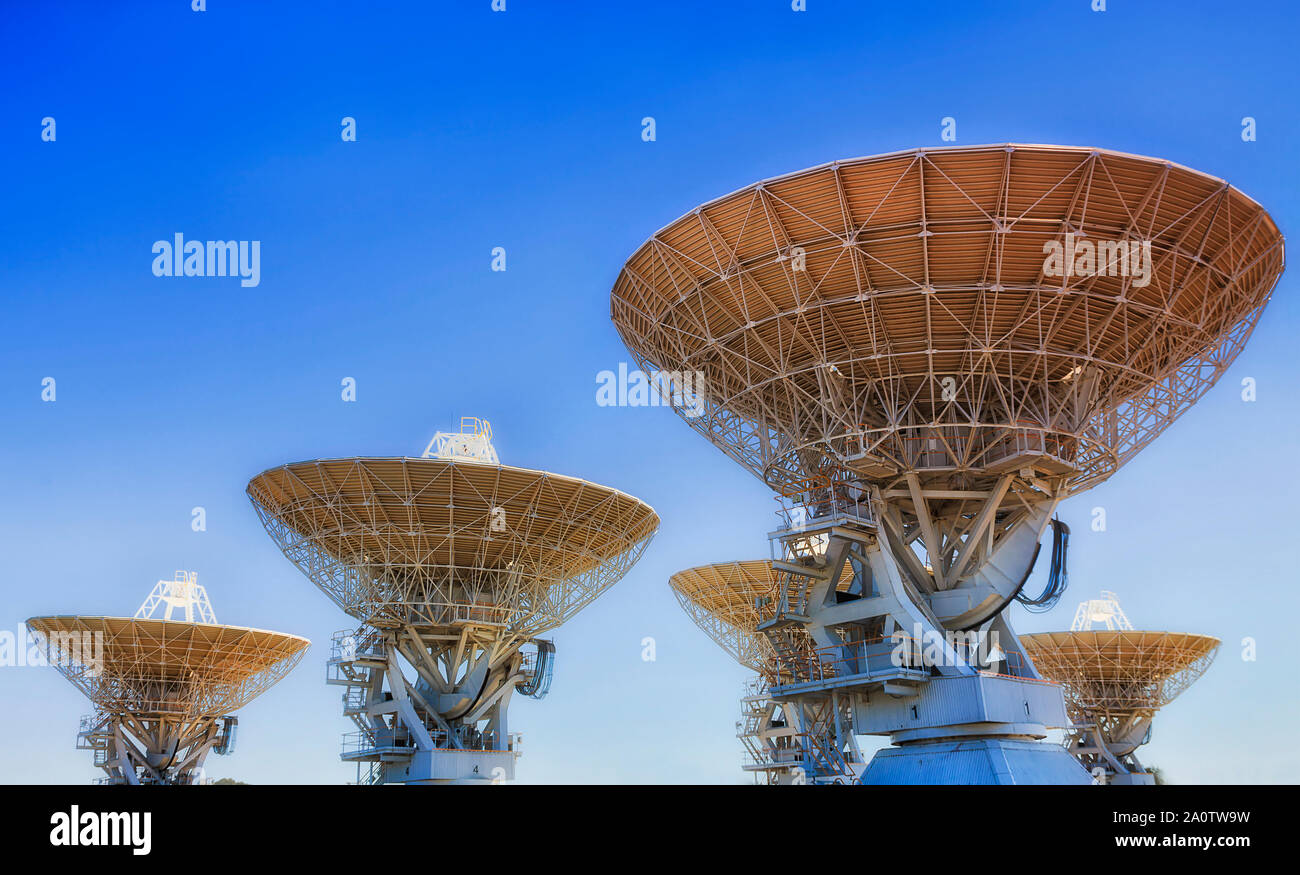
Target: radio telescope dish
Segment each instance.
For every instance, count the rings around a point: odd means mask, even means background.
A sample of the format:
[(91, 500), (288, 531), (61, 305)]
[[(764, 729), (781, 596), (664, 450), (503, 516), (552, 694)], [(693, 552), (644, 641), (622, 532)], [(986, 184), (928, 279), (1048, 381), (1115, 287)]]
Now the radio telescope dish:
[[(1169, 162), (1103, 150), (1054, 146), (1000, 145), (922, 149), (826, 164), (752, 185), (699, 207), (656, 233), (629, 258), (612, 290), (611, 315), (620, 335), (645, 369), (702, 375), (703, 411), (680, 409), (688, 424), (780, 492), (814, 479), (888, 482), (912, 472), (924, 477), (942, 473), (973, 483), (1025, 465), (1067, 477), (1071, 491), (1094, 485), (1115, 472), (1200, 397), (1234, 360), (1251, 332), (1283, 268), (1283, 238), (1261, 205), (1221, 180)], [(1045, 245), (1067, 241), (1076, 243), (1074, 267), (1087, 268), (1083, 243), (1093, 246), (1092, 273), (1057, 277), (1046, 273)], [(1121, 261), (1118, 243), (1150, 245), (1150, 271)], [(1095, 256), (1100, 243), (1108, 244), (1101, 273)]]
[[(51, 663), (94, 703), (96, 713), (83, 720), (77, 747), (93, 750), (95, 763), (106, 771), (105, 784), (197, 784), (208, 752), (227, 754), (233, 750), (236, 719), (233, 714), (288, 674), (299, 662), (311, 642), (295, 635), (216, 623), (206, 596), (193, 573), (179, 571), (173, 581), (161, 581), (135, 617), (55, 616), (30, 618), (26, 624)], [(178, 607), (187, 617), (202, 616), (203, 621), (169, 619)], [(167, 605), (162, 619), (152, 616), (159, 605)]]
[(767, 638), (758, 632), (758, 626), (765, 616), (761, 606), (773, 603), (777, 598), (775, 590), (779, 583), (769, 560), (750, 560), (700, 566), (678, 572), (670, 578), (670, 585), (679, 603), (691, 619), (730, 655), (743, 665), (758, 672), (769, 666), (775, 654)]
[[(771, 560), (742, 560), (705, 565), (683, 570), (671, 576), (669, 584), (680, 605), (696, 625), (738, 662), (758, 673), (770, 672), (774, 666), (775, 652), (769, 640), (758, 628), (774, 605), (780, 600), (779, 588), (789, 581), (774, 570)], [(845, 587), (853, 578), (852, 569), (847, 569), (840, 577)], [(811, 639), (804, 635), (808, 647), (812, 646)]]
[(1174, 700), (1208, 669), (1221, 642), (1213, 636), (1171, 632), (1090, 630), (1083, 631), (1037, 633), (1020, 636), (1042, 675), (1062, 684), (1071, 714), (1129, 711), (1154, 713)]
[[(1059, 689), (1042, 681), (1005, 618), (1012, 600), (1049, 608), (1065, 587), (1068, 527), (1052, 517), (1061, 501), (1112, 476), (1210, 389), (1239, 354), (1269, 299), (1284, 266), (1283, 236), (1261, 205), (1223, 181), (1167, 161), (1097, 149), (1008, 144), (915, 150), (835, 162), (757, 183), (699, 207), (654, 234), (627, 260), (611, 292), (611, 319), (641, 368), (667, 380), (683, 421), (775, 490), (785, 524), (770, 536), (778, 546), (776, 598), (756, 627), (771, 643), (779, 668), (774, 696), (818, 700), (837, 690), (853, 700), (858, 732), (890, 736), (896, 746), (879, 752), (862, 779), (866, 783), (1086, 782), (1084, 770), (1037, 740), (1069, 723)], [(928, 681), (906, 696), (886, 669), (852, 673), (869, 646), (899, 633), (916, 637), (997, 634), (999, 672), (945, 642)], [(1054, 532), (1049, 583), (1040, 596), (1023, 592), (1049, 524)], [(945, 701), (969, 704), (960, 722)], [(799, 635), (811, 636), (819, 652), (809, 656)]]
[[(1129, 628), (1094, 630), (1086, 627), (1069, 631), (1021, 635), (1021, 640), (1041, 674), (1062, 684), (1068, 711), (1075, 727), (1066, 744), (1088, 769), (1101, 769), (1111, 783), (1153, 783), (1153, 777), (1146, 773), (1134, 753), (1148, 739), (1154, 714), (1176, 698), (1209, 669), (1221, 642), (1217, 637), (1195, 634), (1135, 630)], [(1104, 593), (1104, 600), (1119, 606), (1112, 593)], [(1079, 611), (1095, 603), (1082, 603)]]
[[(804, 703), (774, 701), (769, 694), (778, 659), (770, 641), (758, 628), (771, 606), (779, 599), (778, 588), (788, 581), (774, 570), (772, 560), (744, 560), (692, 567), (672, 575), (669, 583), (680, 605), (696, 625), (738, 662), (756, 673), (743, 692), (737, 731), (746, 753), (743, 768), (767, 784), (814, 783), (839, 783), (859, 772), (864, 760), (854, 738), (843, 744), (831, 727), (835, 711), (829, 702)], [(799, 646), (810, 653), (815, 645), (803, 630), (794, 630)], [(840, 576), (846, 583), (854, 578), (851, 568)]]
[[(345, 740), (345, 758), (359, 763), (359, 781), (430, 781), (511, 778), (517, 750), (505, 724), (506, 705), (513, 690), (541, 697), (549, 685), (555, 647), (537, 636), (554, 629), (623, 577), (639, 558), (659, 525), (651, 507), (620, 491), (575, 478), (498, 464), (487, 422), (466, 417), (460, 432), (435, 435), (424, 457), (362, 457), (300, 462), (269, 469), (251, 480), (247, 492), (269, 535), (302, 572), (362, 626), (337, 634), (329, 681), (344, 687), (345, 710), (360, 730)], [(416, 679), (404, 679), (399, 655)], [(385, 693), (383, 683), (398, 685)]]

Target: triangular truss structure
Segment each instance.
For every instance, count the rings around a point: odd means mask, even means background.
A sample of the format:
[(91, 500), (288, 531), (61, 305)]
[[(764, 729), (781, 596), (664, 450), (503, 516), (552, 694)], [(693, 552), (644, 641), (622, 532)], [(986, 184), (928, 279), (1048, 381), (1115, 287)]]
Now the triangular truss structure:
[(475, 417), (462, 417), (460, 432), (437, 432), (431, 440), (422, 457), (451, 460), (474, 461), (492, 465), (500, 464), (493, 442), (490, 423), (486, 420)]
[(176, 571), (171, 581), (160, 580), (134, 616), (138, 619), (153, 618), (161, 607), (163, 614), (162, 619), (171, 620), (177, 611), (182, 611), (184, 622), (216, 624), (216, 618), (204, 587), (197, 583), (197, 572)]
[(1121, 608), (1117, 597), (1113, 592), (1103, 591), (1100, 599), (1087, 600), (1079, 604), (1071, 627), (1071, 631), (1090, 631), (1095, 624), (1103, 624), (1107, 630), (1133, 630), (1133, 626)]

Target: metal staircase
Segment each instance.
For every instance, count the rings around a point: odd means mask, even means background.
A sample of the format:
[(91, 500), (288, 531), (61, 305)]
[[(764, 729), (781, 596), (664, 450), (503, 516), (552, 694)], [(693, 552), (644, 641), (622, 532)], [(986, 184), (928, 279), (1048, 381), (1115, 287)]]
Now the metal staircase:
[(789, 746), (789, 735), (783, 717), (775, 715), (779, 708), (770, 698), (766, 681), (759, 678), (746, 682), (741, 700), (741, 713), (736, 725), (736, 734), (743, 746), (742, 769), (754, 774), (756, 782), (768, 784), (789, 783), (799, 764), (796, 750)]
[(382, 719), (371, 714), (389, 662), (388, 647), (381, 631), (375, 629), (343, 630), (333, 636), (331, 656), (327, 663), (326, 680), (328, 684), (343, 687), (342, 700), (344, 714), (356, 726), (356, 730), (342, 735), (341, 759), (358, 764), (358, 784), (380, 783), (385, 763), (408, 761), (416, 752), (414, 741), (404, 729), (389, 728)]
[(99, 768), (105, 768), (110, 760), (112, 734), (108, 715), (95, 713), (82, 716), (77, 737), (76, 748), (80, 750), (92, 750), (93, 765)]

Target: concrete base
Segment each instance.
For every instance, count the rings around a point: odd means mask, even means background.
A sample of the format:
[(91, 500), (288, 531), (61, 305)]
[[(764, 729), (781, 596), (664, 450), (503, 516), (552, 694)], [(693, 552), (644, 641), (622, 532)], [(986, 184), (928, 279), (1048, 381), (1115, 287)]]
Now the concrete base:
[(862, 785), (887, 785), (1092, 784), (1092, 776), (1063, 748), (1056, 744), (996, 738), (981, 738), (968, 740), (911, 744), (883, 749), (876, 753), (860, 780)]

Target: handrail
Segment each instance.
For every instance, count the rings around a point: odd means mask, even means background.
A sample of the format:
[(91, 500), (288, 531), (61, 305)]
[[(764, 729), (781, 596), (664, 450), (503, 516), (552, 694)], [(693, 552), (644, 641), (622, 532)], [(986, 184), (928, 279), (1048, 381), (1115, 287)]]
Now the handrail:
[[(846, 485), (829, 482), (824, 488), (826, 495), (815, 500), (797, 501), (793, 497), (803, 495), (800, 491), (772, 496), (779, 506), (775, 513), (784, 524), (783, 529), (798, 532), (815, 522), (834, 519), (841, 516), (858, 520), (871, 525), (875, 525), (875, 515), (868, 498), (853, 499), (846, 492)], [(806, 511), (798, 525), (793, 521), (795, 507), (802, 507)]]
[[(413, 737), (404, 727), (392, 728), (375, 728), (344, 733), (341, 737), (341, 751), (342, 755), (361, 754), (383, 748), (417, 749)], [(513, 752), (520, 737), (518, 733), (506, 734), (507, 748), (497, 749), (498, 732), (481, 733), (476, 736), (472, 746), (464, 747), (451, 746), (446, 732), (431, 730), (429, 734), (435, 744), (433, 750), (441, 752), (475, 753), (494, 752)]]

